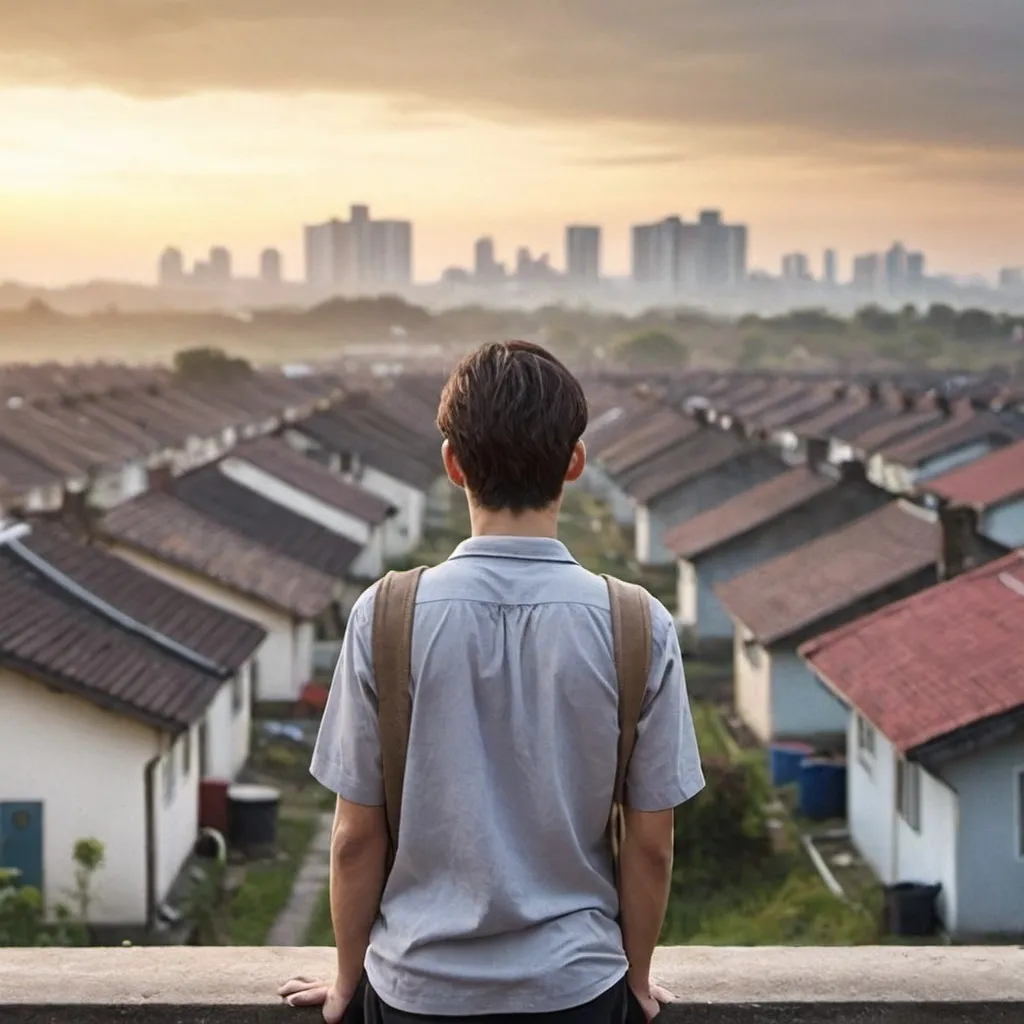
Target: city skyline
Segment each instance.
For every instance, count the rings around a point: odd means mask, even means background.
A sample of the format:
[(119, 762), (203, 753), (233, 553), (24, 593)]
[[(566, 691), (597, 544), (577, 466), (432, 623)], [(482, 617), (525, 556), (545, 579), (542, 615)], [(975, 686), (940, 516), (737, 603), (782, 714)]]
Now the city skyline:
[(370, 196), (383, 217), (399, 213), (418, 225), (417, 276), (432, 277), (464, 258), (480, 230), (557, 253), (562, 223), (603, 223), (607, 241), (601, 260), (612, 275), (629, 266), (628, 227), (700, 203), (756, 226), (750, 265), (775, 268), (786, 252), (816, 250), (824, 239), (847, 254), (875, 247), (879, 235), (913, 239), (943, 271), (988, 273), (1018, 264), (1024, 207), (1023, 17), (1008, 0), (908, 0), (900, 5), (798, 0), (699, 5), (653, 0), (645, 4), (525, 1), (514, 10), (478, 6), (470, 19), (457, 3), (409, 2), (331, 9), (315, 3), (270, 1), (242, 18), (226, 0), (181, 8), (99, 0), (85, 12), (62, 6), (43, 30), (34, 7), (8, 11), (0, 47), (0, 216), (4, 224), (0, 277), (55, 283), (101, 276), (145, 281), (164, 237), (197, 252), (214, 238), (234, 251), (256, 253), (272, 238), (290, 267), (301, 261), (302, 243), (290, 225), (315, 222), (343, 196)]

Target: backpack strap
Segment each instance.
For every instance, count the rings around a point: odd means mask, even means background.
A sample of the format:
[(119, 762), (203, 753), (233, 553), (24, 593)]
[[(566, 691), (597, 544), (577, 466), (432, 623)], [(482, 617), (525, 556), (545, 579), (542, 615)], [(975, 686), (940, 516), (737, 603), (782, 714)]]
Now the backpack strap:
[(652, 627), (649, 595), (642, 587), (605, 575), (610, 601), (613, 643), (618, 689), (619, 742), (609, 830), (616, 875), (618, 870), (618, 861), (625, 830), (624, 808), (626, 795), (625, 790), (629, 764), (636, 742), (637, 728), (651, 664)]
[(416, 594), (424, 567), (403, 571), (391, 571), (384, 576), (379, 585), (374, 600), (372, 644), (372, 657), (378, 701), (378, 714), (385, 800), (392, 859), (397, 848), (411, 714), (411, 697), (410, 692), (412, 639)]

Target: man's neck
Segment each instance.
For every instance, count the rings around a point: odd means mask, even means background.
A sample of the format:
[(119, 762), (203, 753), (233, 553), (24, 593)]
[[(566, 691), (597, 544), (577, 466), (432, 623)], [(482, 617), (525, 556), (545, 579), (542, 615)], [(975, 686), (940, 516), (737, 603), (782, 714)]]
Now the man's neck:
[(494, 511), (480, 508), (470, 502), (471, 533), (473, 537), (500, 536), (546, 538), (556, 539), (558, 531), (558, 503), (544, 510), (529, 510), (519, 513), (514, 513), (506, 510)]

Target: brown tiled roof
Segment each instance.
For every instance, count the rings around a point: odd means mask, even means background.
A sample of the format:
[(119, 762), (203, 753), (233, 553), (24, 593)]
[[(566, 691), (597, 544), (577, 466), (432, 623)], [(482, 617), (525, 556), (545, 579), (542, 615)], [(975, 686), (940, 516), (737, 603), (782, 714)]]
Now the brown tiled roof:
[(22, 543), (80, 586), (140, 622), (232, 672), (238, 669), (258, 647), (266, 635), (262, 626), (212, 605), (156, 578), (102, 548), (86, 543), (55, 526), (34, 522), (30, 535), (22, 539)]
[(832, 411), (839, 403), (835, 397), (833, 386), (819, 386), (810, 388), (792, 401), (757, 417), (756, 424), (766, 430), (776, 430), (787, 428), (799, 432), (803, 423), (812, 421), (823, 413)]
[(611, 476), (616, 478), (691, 436), (700, 428), (696, 421), (682, 413), (666, 408), (662, 408), (602, 454), (600, 461)]
[(886, 448), (883, 453), (888, 459), (910, 465), (916, 464), (960, 446), (987, 439), (1006, 444), (1020, 436), (1009, 424), (992, 411), (978, 412), (968, 412), (945, 420), (925, 433)]
[(1018, 552), (890, 606), (804, 644), (800, 651), (820, 676), (885, 735), (905, 755), (975, 724), (996, 718), (1024, 707), (1024, 558)]
[(38, 487), (48, 487), (62, 482), (62, 475), (24, 455), (16, 449), (10, 447), (0, 440), (0, 499), (19, 497)]
[(224, 681), (159, 648), (150, 641), (115, 624), (113, 620), (71, 596), (9, 550), (0, 550), (0, 662), (13, 670), (160, 729), (175, 732), (198, 720)]
[(766, 416), (781, 409), (787, 408), (804, 399), (810, 389), (803, 383), (780, 380), (774, 382), (766, 391), (748, 400), (736, 404), (733, 408), (733, 416), (745, 423), (758, 423)]
[(841, 480), (811, 472), (805, 467), (799, 467), (737, 495), (728, 501), (677, 526), (665, 534), (664, 543), (669, 550), (683, 559), (692, 559), (746, 533), (788, 511), (837, 486)]
[(765, 646), (792, 635), (935, 564), (940, 553), (940, 527), (935, 520), (899, 501), (886, 505), (851, 524), (716, 587), (719, 598), (735, 619), (747, 627)]
[(386, 501), (356, 484), (346, 481), (323, 465), (293, 449), (283, 440), (268, 437), (244, 444), (231, 452), (231, 456), (245, 461), (297, 489), (316, 498), (330, 506), (349, 513), (364, 522), (373, 525), (379, 525), (393, 513), (393, 507)]
[(648, 397), (639, 397), (627, 392), (618, 405), (613, 407), (618, 412), (615, 416), (594, 417), (584, 435), (589, 458), (599, 460), (618, 443), (639, 429), (664, 407), (658, 402)]
[[(858, 445), (863, 436), (876, 429), (901, 420), (906, 414), (901, 408), (887, 401), (872, 401), (868, 400), (862, 407), (832, 426), (829, 435), (841, 441)], [(805, 432), (810, 435), (811, 431), (804, 427)], [(823, 430), (818, 434), (824, 434)]]
[(97, 522), (97, 529), (100, 534), (114, 541), (147, 553), (161, 560), (214, 580), (226, 587), (251, 597), (267, 605), (304, 619), (313, 619), (331, 603), (335, 581), (323, 573), (285, 556), (203, 515), (171, 496), (163, 493), (149, 493), (112, 509)]
[(276, 552), (337, 579), (344, 578), (362, 549), (362, 545), (329, 529), (228, 478), (217, 464), (179, 478), (173, 484), (173, 494), (177, 499), (202, 515)]
[(698, 427), (693, 434), (660, 454), (636, 467), (632, 472), (616, 478), (619, 485), (633, 498), (643, 505), (713, 470), (746, 451), (751, 450), (748, 444), (730, 432), (717, 429)]
[(843, 425), (868, 408), (869, 404), (867, 397), (860, 395), (851, 395), (833, 403), (811, 417), (803, 418), (789, 427), (804, 437), (818, 436), (831, 437), (834, 431), (841, 430)]
[(902, 413), (858, 434), (853, 440), (857, 448), (870, 453), (878, 452), (930, 431), (944, 422), (944, 415), (932, 406)]
[(924, 489), (940, 495), (956, 503), (984, 509), (1024, 493), (1024, 441), (1019, 441), (924, 484)]

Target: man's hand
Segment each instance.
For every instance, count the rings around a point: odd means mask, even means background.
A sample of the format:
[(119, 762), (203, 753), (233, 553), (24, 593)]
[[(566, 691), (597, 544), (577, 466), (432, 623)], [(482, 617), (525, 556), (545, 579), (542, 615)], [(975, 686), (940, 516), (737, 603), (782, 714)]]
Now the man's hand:
[(650, 981), (645, 985), (629, 979), (628, 984), (644, 1013), (646, 1019), (649, 1023), (658, 1015), (663, 1005), (675, 1002), (675, 996), (666, 989)]
[(288, 1005), (295, 1007), (322, 1006), (325, 1024), (340, 1024), (343, 1017), (354, 994), (354, 990), (344, 989), (336, 979), (332, 984), (299, 976), (288, 981), (278, 989), (278, 993)]

